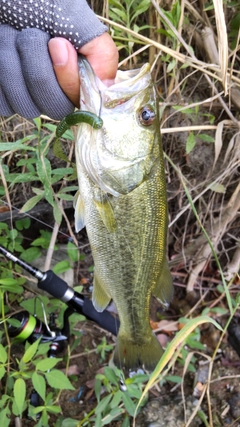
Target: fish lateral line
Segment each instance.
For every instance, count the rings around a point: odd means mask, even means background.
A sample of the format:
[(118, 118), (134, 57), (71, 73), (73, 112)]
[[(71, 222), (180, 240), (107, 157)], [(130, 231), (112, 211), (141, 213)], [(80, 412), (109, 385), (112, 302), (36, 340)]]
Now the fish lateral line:
[(59, 138), (72, 126), (75, 125), (82, 123), (86, 123), (93, 127), (93, 129), (99, 130), (98, 129), (102, 128), (103, 124), (103, 120), (98, 116), (91, 112), (87, 111), (81, 111), (79, 110), (74, 112), (67, 115), (58, 125), (56, 129), (56, 137)]

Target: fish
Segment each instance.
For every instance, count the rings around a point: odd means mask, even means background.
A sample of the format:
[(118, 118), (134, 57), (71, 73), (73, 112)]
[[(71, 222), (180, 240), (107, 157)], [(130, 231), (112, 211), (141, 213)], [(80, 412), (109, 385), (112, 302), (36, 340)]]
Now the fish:
[(79, 188), (75, 201), (75, 221), (76, 233), (86, 226), (94, 262), (94, 273), (92, 302), (97, 311), (102, 312), (113, 299), (119, 315), (120, 326), (112, 363), (119, 368), (131, 371), (142, 367), (147, 371), (153, 371), (164, 352), (150, 326), (150, 302), (152, 294), (164, 307), (168, 307), (173, 295), (173, 285), (166, 255), (167, 225), (167, 201), (163, 152), (161, 142), (157, 94), (152, 79), (149, 64), (145, 64), (139, 69), (117, 72), (115, 83), (109, 87), (105, 86), (95, 74), (87, 60), (83, 56), (79, 61), (79, 68), (81, 84), (80, 95), (80, 109), (87, 111), (102, 119), (102, 125), (95, 129), (84, 122), (78, 128), (76, 140), (76, 160)]

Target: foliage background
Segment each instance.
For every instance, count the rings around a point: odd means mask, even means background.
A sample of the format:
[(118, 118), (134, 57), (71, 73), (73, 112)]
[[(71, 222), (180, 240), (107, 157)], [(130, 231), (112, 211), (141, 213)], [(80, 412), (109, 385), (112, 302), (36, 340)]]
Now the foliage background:
[[(212, 395), (214, 371), (219, 346), (227, 348), (227, 327), (234, 318), (234, 326), (239, 324), (238, 294), (239, 290), (240, 238), (239, 224), (240, 194), (239, 170), (240, 162), (240, 134), (239, 127), (240, 93), (239, 43), (240, 11), (239, 2), (214, 0), (208, 3), (201, 1), (170, 1), (128, 0), (122, 1), (109, 0), (90, 4), (108, 25), (120, 52), (120, 66), (124, 69), (137, 67), (148, 61), (152, 64), (152, 73), (159, 95), (159, 105), (161, 117), (161, 129), (165, 154), (169, 212), (169, 258), (176, 291), (176, 296), (168, 313), (156, 315), (157, 309), (153, 307), (154, 328), (165, 333), (171, 340), (182, 323), (186, 322), (184, 332), (173, 340), (166, 356), (157, 369), (157, 373), (163, 372), (164, 367), (169, 360), (169, 370), (157, 383), (150, 397), (161, 395), (161, 388), (170, 382), (180, 384), (183, 401), (193, 392), (183, 388), (185, 376), (192, 370), (196, 371), (200, 358), (208, 359), (208, 374), (195, 409), (182, 425), (190, 425), (196, 413), (204, 425), (224, 425)], [(50, 268), (57, 237), (67, 235), (71, 237), (64, 263), (55, 268), (57, 273), (75, 267), (75, 283), (81, 281), (88, 285), (91, 281), (91, 262), (82, 268), (88, 254), (84, 248), (86, 236), (77, 239), (74, 233), (71, 206), (77, 184), (74, 174), (74, 145), (72, 133), (68, 131), (64, 136), (62, 146), (53, 146), (55, 123), (44, 117), (29, 121), (16, 116), (1, 119), (0, 136), (1, 141), (0, 184), (0, 242), (30, 263), (39, 257), (44, 249), (48, 248), (44, 269)], [(96, 380), (94, 388), (96, 399), (87, 415), (76, 422), (58, 414), (63, 407), (58, 390), (43, 393), (42, 417), (32, 425), (57, 425), (56, 418), (60, 420), (59, 425), (119, 425), (126, 426), (130, 424), (143, 389), (142, 378), (129, 389), (129, 399), (120, 394), (118, 378), (105, 369)], [(1, 398), (0, 426), (5, 427), (17, 419), (20, 426), (26, 402), (15, 396), (26, 395), (25, 381), (39, 381), (41, 388), (49, 385), (43, 369), (37, 373), (45, 382), (34, 375), (26, 347), (17, 367), (11, 368), (11, 344), (8, 339), (7, 345), (3, 342), (0, 353), (1, 375), (6, 393)], [(1, 257), (1, 303), (3, 319), (16, 310), (26, 297), (26, 279), (22, 271)], [(204, 339), (203, 318), (206, 314), (212, 322), (217, 321), (224, 330), (214, 335), (216, 329), (207, 329), (208, 340)], [(169, 330), (159, 324), (163, 317), (176, 327)], [(44, 351), (36, 348), (32, 355), (40, 363)], [(48, 309), (63, 310), (56, 302), (47, 301)], [(97, 348), (105, 357), (106, 343), (99, 342)], [(19, 209), (34, 218), (30, 224)], [(36, 225), (40, 220), (45, 224), (40, 234)], [(205, 395), (207, 403), (200, 412), (200, 404)], [(64, 151), (69, 160), (68, 164), (62, 160)], [(154, 382), (155, 373), (147, 387)], [(105, 395), (99, 392), (104, 385)], [(46, 222), (53, 228), (46, 230)], [(237, 374), (229, 372), (229, 379)], [(33, 226), (37, 230), (33, 239)], [(231, 415), (233, 424), (235, 419), (232, 411)], [(178, 347), (185, 342), (185, 347)]]

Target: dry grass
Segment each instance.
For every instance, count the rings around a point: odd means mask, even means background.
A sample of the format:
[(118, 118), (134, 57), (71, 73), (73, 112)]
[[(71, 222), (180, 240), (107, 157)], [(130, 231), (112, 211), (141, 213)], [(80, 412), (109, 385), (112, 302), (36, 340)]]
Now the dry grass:
[[(215, 286), (223, 284), (221, 274), (223, 271), (232, 299), (239, 292), (240, 244), (240, 186), (239, 182), (240, 162), (240, 64), (239, 46), (240, 32), (236, 36), (236, 48), (232, 50), (228, 38), (230, 21), (234, 13), (221, 0), (213, 0), (213, 10), (205, 11), (201, 1), (182, 0), (180, 18), (176, 28), (161, 9), (170, 10), (173, 4), (167, 1), (162, 5), (157, 0), (152, 0), (150, 11), (144, 15), (144, 20), (151, 23), (151, 27), (140, 34), (132, 29), (112, 21), (109, 17), (99, 17), (109, 25), (113, 36), (118, 29), (126, 39), (130, 35), (135, 41), (134, 50), (122, 59), (120, 66), (135, 67), (145, 61), (151, 62), (153, 75), (160, 97), (161, 129), (166, 159), (166, 175), (168, 187), (169, 211), (169, 252), (170, 264), (176, 286), (180, 283), (186, 293), (197, 293), (198, 299), (184, 316), (190, 318), (201, 312), (202, 306), (214, 308), (219, 305), (229, 308), (225, 294), (217, 291)], [(13, 124), (13, 129), (9, 132), (9, 119), (2, 121), (3, 136), (12, 141), (18, 132), (32, 132), (32, 123), (21, 119)], [(216, 352), (209, 361), (210, 366), (208, 382), (202, 394), (207, 393), (209, 409), (209, 422), (212, 427), (210, 392), (213, 363)], [(9, 192), (0, 163), (0, 173), (2, 182), (6, 190), (6, 201), (10, 205), (17, 199), (14, 191)], [(212, 250), (203, 233), (202, 228), (206, 230), (221, 266), (221, 272), (215, 262)], [(187, 153), (186, 142), (191, 132), (197, 141), (195, 147)], [(171, 29), (172, 39), (155, 30), (160, 29)], [(10, 164), (13, 154), (7, 152), (1, 157)], [(212, 143), (200, 138), (203, 133), (215, 139)], [(199, 222), (194, 214), (192, 202), (198, 212)], [(192, 203), (188, 198), (184, 189), (186, 184)], [(174, 61), (174, 67), (169, 71), (170, 61)], [(186, 374), (188, 359), (182, 375)], [(239, 309), (234, 313), (239, 318)], [(109, 10), (106, 4), (103, 10)], [(186, 425), (190, 424), (191, 420), (187, 420)]]
[[(187, 1), (181, 2), (181, 16), (176, 29), (160, 7), (170, 9), (169, 4), (164, 5), (152, 0), (151, 14), (155, 17), (155, 23), (164, 22), (164, 28), (170, 29), (178, 45), (173, 49), (168, 39), (161, 35), (162, 41), (153, 29), (150, 37), (138, 33), (106, 18), (100, 18), (114, 30), (120, 29), (144, 45), (140, 50), (149, 49), (149, 60), (153, 57), (151, 48), (155, 50), (153, 69), (159, 90), (165, 99), (159, 106), (164, 110), (161, 128), (166, 151), (174, 163), (178, 165), (181, 171), (187, 180), (190, 193), (198, 207), (203, 225), (209, 234), (219, 255), (228, 253), (223, 258), (223, 265), (227, 278), (231, 277), (238, 272), (240, 262), (239, 251), (239, 234), (237, 230), (239, 223), (239, 212), (240, 189), (238, 183), (240, 160), (240, 129), (239, 114), (240, 106), (239, 33), (235, 51), (229, 48), (228, 34), (229, 24), (226, 20), (226, 8), (220, 0), (213, 0), (214, 9), (208, 14), (197, 1), (193, 4)], [(191, 292), (211, 258), (211, 250), (207, 243), (202, 243), (202, 236), (198, 236), (198, 228), (188, 211), (192, 207), (187, 202), (182, 189), (176, 182), (177, 178), (169, 168), (168, 179), (178, 187), (178, 196), (174, 197), (174, 204), (178, 206), (177, 213), (170, 200), (170, 231), (180, 246), (180, 253), (177, 259), (179, 263), (185, 262), (189, 272), (187, 291)], [(184, 152), (184, 142), (191, 131), (196, 135), (207, 130), (215, 138), (214, 151), (209, 159), (209, 148), (204, 152), (206, 144), (199, 144), (202, 153), (199, 166), (195, 165), (194, 150), (188, 155)], [(162, 54), (166, 54), (175, 61), (175, 66), (171, 74), (167, 72), (165, 64), (160, 61)], [(197, 114), (194, 121), (182, 113), (189, 108), (198, 108), (203, 114)], [(233, 228), (236, 233), (234, 241), (229, 248), (229, 238), (226, 244), (225, 239)], [(124, 64), (135, 56), (135, 64), (142, 58), (138, 50), (125, 59)], [(210, 123), (205, 116), (213, 110), (215, 118), (214, 124)], [(197, 252), (195, 242), (192, 246), (189, 242), (197, 239), (201, 244)], [(200, 169), (206, 155), (207, 172)], [(191, 93), (188, 82), (195, 84), (195, 90)], [(232, 267), (228, 271), (228, 265), (232, 262), (237, 269), (233, 272)], [(173, 111), (174, 104), (182, 106), (180, 109)], [(186, 222), (186, 216), (188, 216), (187, 224), (182, 228), (181, 221)], [(176, 252), (172, 263), (176, 266)], [(183, 22), (187, 15), (188, 27)], [(197, 168), (197, 177), (192, 171)]]

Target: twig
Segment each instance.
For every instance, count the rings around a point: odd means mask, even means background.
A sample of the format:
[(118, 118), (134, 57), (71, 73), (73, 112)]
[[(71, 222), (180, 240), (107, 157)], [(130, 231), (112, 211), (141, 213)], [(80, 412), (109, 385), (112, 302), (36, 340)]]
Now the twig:
[[(122, 25), (98, 15), (99, 19), (108, 24), (116, 27), (133, 35), (147, 44), (150, 44), (156, 47), (160, 50), (164, 52), (183, 64), (191, 66), (213, 78), (221, 81), (221, 77), (217, 74), (214, 74), (214, 71), (220, 73), (220, 67), (215, 64), (209, 64), (199, 60), (190, 56), (185, 55), (181, 53), (177, 53), (172, 49), (147, 37), (146, 37), (127, 28)], [(233, 80), (240, 85), (240, 79), (235, 76), (232, 76), (232, 80)]]
[(15, 417), (15, 427), (22, 427), (22, 423), (20, 418), (19, 417)]
[[(213, 30), (209, 27), (205, 27), (202, 33), (203, 46), (211, 63), (214, 63), (219, 64), (220, 62), (219, 55), (215, 41), (214, 36)], [(232, 84), (231, 80), (232, 72), (232, 67), (230, 73), (230, 74), (227, 80), (227, 82), (230, 88), (230, 93), (229, 91), (230, 98), (236, 107), (240, 110), (240, 91), (237, 87)]]
[[(225, 208), (224, 208), (222, 216), (220, 217), (213, 223), (211, 231), (209, 233), (210, 237), (213, 246), (216, 250), (217, 245), (225, 231), (228, 224), (233, 220), (237, 213), (240, 208), (240, 182), (236, 188), (231, 197)], [(211, 248), (207, 242), (200, 251), (197, 256), (195, 260), (196, 264), (191, 273), (189, 277), (186, 289), (187, 292), (191, 292), (193, 291), (196, 278), (200, 273), (203, 269), (206, 263), (206, 260), (210, 257), (211, 253)]]

